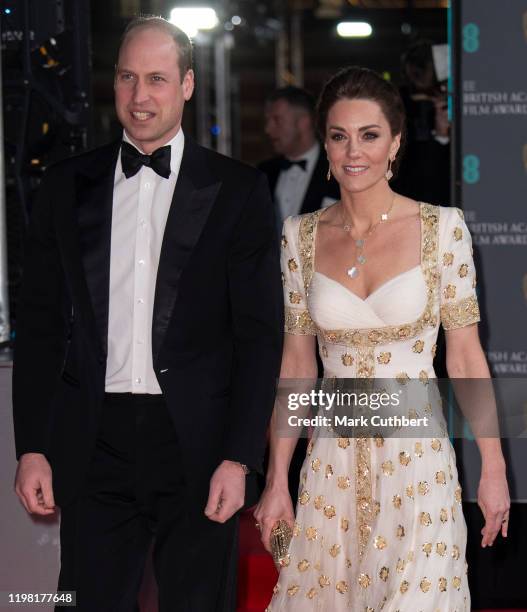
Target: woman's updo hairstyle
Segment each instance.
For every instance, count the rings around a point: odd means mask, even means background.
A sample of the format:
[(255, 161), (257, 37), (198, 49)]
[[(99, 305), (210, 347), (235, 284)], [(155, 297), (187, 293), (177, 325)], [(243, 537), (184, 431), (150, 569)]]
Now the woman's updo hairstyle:
[(405, 140), (406, 122), (406, 117), (404, 105), (397, 88), (376, 72), (367, 68), (352, 66), (340, 70), (326, 82), (320, 95), (317, 106), (317, 122), (319, 133), (325, 141), (327, 118), (330, 110), (335, 103), (344, 99), (352, 100), (357, 99), (371, 100), (378, 103), (390, 127), (392, 137), (401, 134), (401, 145), (392, 166), (392, 171), (395, 175), (400, 163)]

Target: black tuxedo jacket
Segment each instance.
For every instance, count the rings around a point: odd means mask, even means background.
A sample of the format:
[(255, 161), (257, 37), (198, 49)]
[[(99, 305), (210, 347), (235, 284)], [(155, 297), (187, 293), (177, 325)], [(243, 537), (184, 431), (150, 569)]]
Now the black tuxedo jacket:
[[(270, 417), (281, 356), (283, 309), (275, 222), (265, 177), (257, 170), (203, 148), (187, 137), (180, 170), (166, 225), (157, 275), (152, 328), (153, 366), (176, 428), (190, 492), (206, 500), (211, 473), (223, 459), (235, 460), (261, 471), (267, 423)], [(120, 143), (115, 143), (55, 164), (46, 172), (33, 213), (26, 248), (26, 262), (17, 315), (13, 381), (14, 424), (17, 456), (29, 452), (44, 453), (51, 463), (56, 504), (62, 505), (75, 498), (94, 448), (104, 395), (108, 328), (110, 248), (114, 172)]]
[[(340, 194), (338, 185), (333, 177), (327, 182), (328, 163), (322, 146), (308, 186), (299, 214), (312, 212), (321, 208), (324, 197), (329, 197), (336, 200), (340, 198)], [(265, 173), (268, 179), (270, 189), (273, 199), (281, 168), (282, 156), (278, 156), (265, 161), (258, 165), (258, 168)]]

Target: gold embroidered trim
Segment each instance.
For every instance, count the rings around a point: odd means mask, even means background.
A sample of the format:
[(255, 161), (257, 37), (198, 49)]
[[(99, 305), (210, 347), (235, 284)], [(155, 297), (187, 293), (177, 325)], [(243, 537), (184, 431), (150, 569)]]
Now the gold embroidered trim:
[(285, 307), (285, 332), (288, 333), (298, 335), (316, 335), (316, 328), (314, 323), (311, 318), (308, 310), (301, 310)]
[(372, 488), (371, 473), (370, 438), (356, 438), (355, 442), (356, 462), (356, 515), (358, 534), (359, 556), (362, 556), (367, 546), (371, 532), (373, 519), (373, 511)]
[(438, 320), (434, 314), (434, 301), (439, 285), (440, 278), (437, 270), (438, 254), (438, 237), (439, 207), (422, 203), (420, 211), (422, 227), (421, 246), (421, 266), (427, 289), (427, 301), (423, 312), (419, 319), (412, 323), (394, 326), (387, 326), (379, 328), (361, 329), (327, 330), (319, 330), (321, 339), (326, 342), (336, 344), (341, 344), (351, 347), (370, 347), (382, 344), (386, 344), (415, 337), (421, 333), (425, 327), (436, 327)]
[(473, 295), (451, 304), (445, 304), (440, 307), (440, 314), (441, 322), (445, 330), (450, 330), (460, 328), (480, 321), (480, 313), (477, 298)]
[(321, 209), (312, 213), (302, 217), (299, 228), (299, 254), (301, 261), (302, 273), (306, 296), (307, 297), (310, 283), (313, 275), (315, 255), (315, 232), (320, 216), (324, 209)]

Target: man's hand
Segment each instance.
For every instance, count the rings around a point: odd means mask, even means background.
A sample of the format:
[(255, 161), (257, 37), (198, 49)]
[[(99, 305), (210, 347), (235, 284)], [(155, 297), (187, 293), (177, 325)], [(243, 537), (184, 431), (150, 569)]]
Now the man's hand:
[(15, 480), (15, 491), (27, 512), (31, 514), (48, 515), (55, 513), (55, 505), (52, 487), (52, 470), (45, 456), (39, 453), (26, 453), (21, 456), (18, 465)]
[(238, 463), (228, 460), (224, 460), (215, 471), (210, 481), (209, 496), (205, 510), (205, 514), (210, 520), (221, 523), (225, 522), (235, 514), (239, 509), (243, 507), (245, 495), (245, 474), (242, 466)]

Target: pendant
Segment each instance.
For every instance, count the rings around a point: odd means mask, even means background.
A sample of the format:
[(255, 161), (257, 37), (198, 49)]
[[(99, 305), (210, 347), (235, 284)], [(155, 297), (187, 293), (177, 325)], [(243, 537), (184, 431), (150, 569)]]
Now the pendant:
[(359, 272), (358, 268), (355, 266), (353, 266), (353, 267), (347, 270), (347, 275), (351, 278), (355, 278), (358, 276)]
[(366, 263), (366, 259), (363, 255), (359, 255), (357, 258), (357, 262), (363, 265)]
[(356, 245), (357, 248), (362, 249), (364, 245), (364, 241), (363, 239), (359, 239), (355, 241)]

